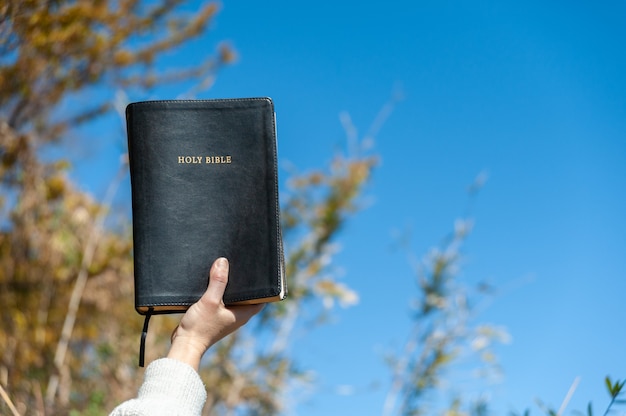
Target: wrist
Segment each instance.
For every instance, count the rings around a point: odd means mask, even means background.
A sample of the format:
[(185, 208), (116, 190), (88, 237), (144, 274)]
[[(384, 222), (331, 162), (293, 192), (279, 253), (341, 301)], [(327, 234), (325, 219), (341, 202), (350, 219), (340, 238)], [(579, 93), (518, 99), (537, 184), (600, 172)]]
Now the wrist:
[(202, 357), (206, 351), (206, 348), (187, 341), (183, 339), (178, 338), (173, 341), (169, 351), (166, 357), (188, 364), (198, 372), (199, 367)]

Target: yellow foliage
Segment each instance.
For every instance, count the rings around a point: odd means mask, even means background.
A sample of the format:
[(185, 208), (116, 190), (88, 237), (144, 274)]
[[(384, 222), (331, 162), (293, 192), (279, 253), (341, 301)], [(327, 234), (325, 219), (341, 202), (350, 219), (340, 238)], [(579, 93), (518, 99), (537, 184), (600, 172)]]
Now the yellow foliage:
[(126, 66), (132, 63), (133, 59), (133, 57), (132, 53), (128, 50), (120, 50), (115, 52), (113, 59), (114, 59), (114, 63), (119, 66)]

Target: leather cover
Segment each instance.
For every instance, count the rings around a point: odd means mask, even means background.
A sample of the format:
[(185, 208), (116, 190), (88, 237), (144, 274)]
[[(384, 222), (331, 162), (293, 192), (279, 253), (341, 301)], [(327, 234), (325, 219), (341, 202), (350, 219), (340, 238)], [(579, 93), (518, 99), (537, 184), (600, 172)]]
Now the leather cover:
[(216, 258), (223, 256), (230, 261), (229, 282), (223, 299), (226, 304), (267, 302), (281, 300), (286, 296), (278, 198), (275, 116), (272, 101), (268, 98), (247, 98), (241, 99), (169, 101), (151, 101), (132, 103), (126, 109), (132, 196), (135, 288), (135, 308), (142, 314), (182, 312), (197, 301), (207, 288), (210, 267)]

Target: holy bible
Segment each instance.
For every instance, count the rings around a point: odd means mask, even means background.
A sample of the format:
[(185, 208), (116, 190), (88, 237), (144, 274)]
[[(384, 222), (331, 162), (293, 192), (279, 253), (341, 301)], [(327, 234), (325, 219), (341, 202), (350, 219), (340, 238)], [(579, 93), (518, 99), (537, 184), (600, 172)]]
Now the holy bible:
[(226, 257), (230, 264), (229, 280), (223, 300), (227, 304), (255, 303), (279, 301), (287, 295), (279, 212), (275, 112), (270, 98), (244, 98), (237, 99), (150, 101), (131, 103), (126, 110), (132, 202), (135, 300), (135, 309), (142, 315), (182, 312), (198, 300), (207, 288), (211, 264), (219, 257)]

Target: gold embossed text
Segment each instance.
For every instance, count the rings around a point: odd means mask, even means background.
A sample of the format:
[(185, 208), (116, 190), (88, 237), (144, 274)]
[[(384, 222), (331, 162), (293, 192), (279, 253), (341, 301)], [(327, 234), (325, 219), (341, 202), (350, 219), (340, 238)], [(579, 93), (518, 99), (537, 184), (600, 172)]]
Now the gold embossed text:
[(178, 163), (181, 164), (232, 164), (232, 159), (231, 155), (216, 155), (214, 156), (178, 156)]

